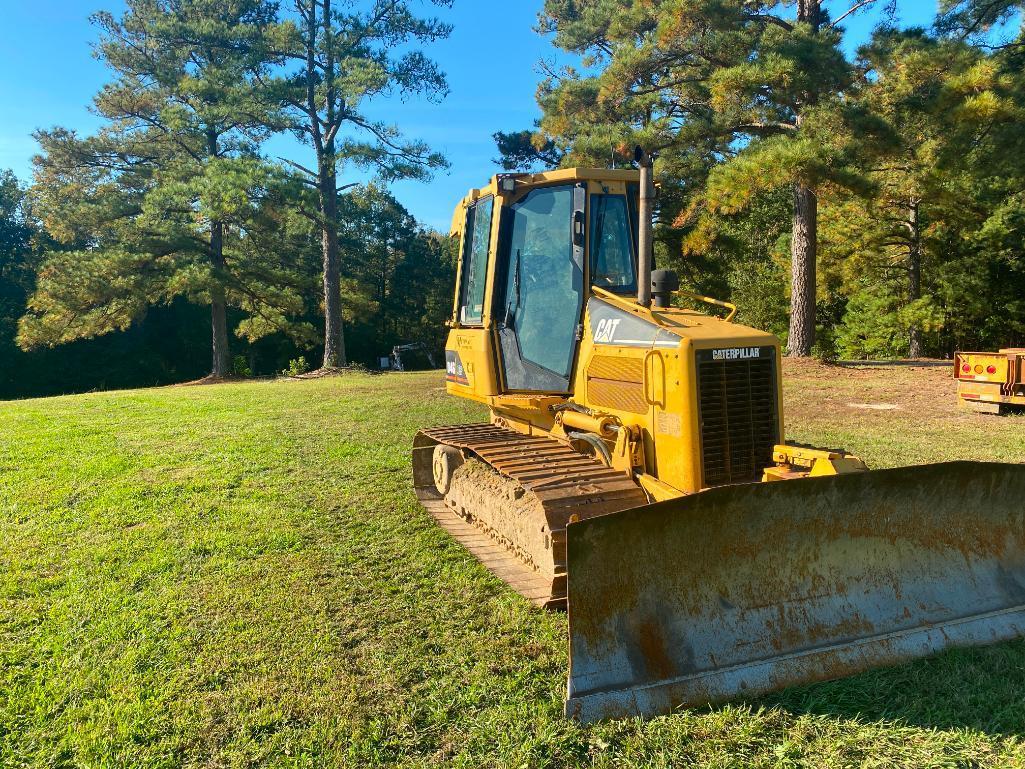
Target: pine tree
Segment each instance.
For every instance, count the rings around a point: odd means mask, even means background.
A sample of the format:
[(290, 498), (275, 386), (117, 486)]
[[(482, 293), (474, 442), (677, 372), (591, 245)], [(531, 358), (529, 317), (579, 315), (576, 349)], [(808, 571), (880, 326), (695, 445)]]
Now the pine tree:
[(854, 69), (841, 52), (842, 20), (873, 2), (858, 2), (832, 20), (820, 0), (798, 0), (793, 17), (786, 14), (791, 3), (769, 0), (626, 0), (617, 4), (598, 0), (547, 0), (541, 29), (554, 33), (556, 45), (584, 56), (585, 70), (560, 72), (542, 85), (543, 131), (572, 150), (572, 158), (607, 159), (610, 146), (621, 153), (635, 143), (662, 153), (662, 178), (686, 180), (677, 206), (686, 209), (676, 224), (698, 226), (687, 246), (694, 250), (708, 249), (710, 221), (704, 214), (737, 213), (761, 192), (787, 184), (793, 198), (791, 310), (788, 346), (791, 355), (809, 355), (814, 341), (819, 189), (829, 184), (863, 186), (858, 157), (879, 127), (851, 108), (841, 96), (854, 82)]
[(52, 254), (45, 263), (18, 338), (23, 346), (52, 345), (126, 328), (153, 304), (167, 302), (179, 294), (211, 306), (212, 377), (230, 375), (227, 304), (277, 305), (280, 314), (302, 308), (301, 297), (283, 294), (271, 284), (254, 282), (250, 256), (244, 246), (245, 225), (257, 215), (268, 191), (277, 183), (274, 171), (255, 154), (272, 111), (254, 83), (266, 63), (259, 40), (275, 9), (263, 0), (131, 0), (121, 18), (102, 12), (93, 18), (101, 30), (99, 55), (116, 76), (95, 98), (96, 111), (108, 121), (97, 135), (83, 139), (61, 128), (36, 134), (44, 152), (37, 158), (35, 195), (49, 230), (64, 241), (86, 240), (87, 249)]
[[(1021, 13), (1025, 5), (1021, 0), (941, 0), (939, 4), (941, 14), (937, 25), (940, 30), (964, 38), (974, 38), (986, 35), (993, 29), (1009, 21), (1017, 14)], [(1025, 18), (1020, 22), (1025, 25)]]
[(925, 332), (937, 332), (961, 310), (943, 300), (960, 294), (960, 287), (942, 284), (954, 262), (965, 262), (981, 272), (991, 259), (968, 246), (988, 217), (1005, 205), (1000, 186), (1021, 174), (1022, 164), (1015, 159), (1014, 140), (1001, 134), (1019, 129), (1022, 118), (1015, 79), (1003, 70), (999, 58), (959, 41), (934, 38), (922, 30), (899, 31), (882, 28), (858, 54), (864, 80), (848, 96), (892, 124), (897, 140), (869, 171), (874, 186), (866, 198), (836, 198), (823, 225), (827, 268), (839, 274), (849, 303), (838, 337), (841, 354), (920, 357), (926, 352)]
[[(311, 168), (290, 160), (289, 164), (318, 195), (316, 218), (321, 231), (323, 266), (324, 344), (323, 367), (335, 368), (346, 364), (342, 306), (338, 194), (350, 185), (339, 188), (338, 173), (347, 165), (372, 170), (385, 180), (407, 178), (426, 179), (446, 161), (423, 142), (406, 140), (398, 127), (368, 117), (368, 104), (389, 94), (440, 99), (448, 92), (445, 75), (422, 51), (409, 48), (434, 42), (448, 36), (451, 27), (434, 18), (418, 18), (409, 0), (372, 0), (365, 8), (330, 0), (291, 0), (292, 16), (276, 28), (275, 48), (289, 75), (269, 80), (281, 104), (286, 127), (314, 150), (315, 162)], [(424, 0), (433, 6), (451, 6), (451, 0)]]
[(536, 131), (523, 130), (511, 132), (497, 132), (493, 134), (500, 157), (495, 160), (506, 172), (531, 172), (556, 168), (561, 164), (563, 155), (553, 140)]

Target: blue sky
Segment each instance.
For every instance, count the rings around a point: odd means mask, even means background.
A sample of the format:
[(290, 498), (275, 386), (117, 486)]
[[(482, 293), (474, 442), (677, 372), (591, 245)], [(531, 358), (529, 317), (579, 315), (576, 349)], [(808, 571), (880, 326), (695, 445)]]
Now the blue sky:
[[(374, 115), (398, 123), (410, 137), (422, 138), (447, 155), (452, 166), (429, 183), (402, 182), (392, 188), (399, 199), (425, 224), (446, 230), (455, 204), (469, 188), (483, 184), (497, 169), (492, 134), (498, 130), (529, 128), (539, 113), (533, 96), (539, 79), (538, 62), (555, 54), (551, 44), (532, 31), (543, 0), (455, 0), (453, 8), (442, 15), (455, 26), (452, 36), (429, 51), (448, 74), (452, 93), (441, 105), (393, 100), (375, 106)], [(37, 148), (30, 134), (35, 129), (61, 125), (89, 133), (99, 122), (89, 111), (90, 99), (108, 77), (102, 65), (91, 56), (97, 30), (88, 23), (89, 13), (100, 10), (120, 11), (123, 3), (110, 0), (0, 0), (0, 110), (0, 169), (9, 168), (26, 181), (31, 177), (31, 158)], [(935, 0), (900, 0), (899, 17), (902, 26), (929, 25), (935, 12)], [(878, 16), (863, 12), (846, 21), (851, 49), (867, 37)], [(302, 163), (309, 151), (281, 137), (267, 148), (268, 154), (289, 156)], [(854, 4), (854, 0), (834, 0), (826, 5), (834, 16)]]

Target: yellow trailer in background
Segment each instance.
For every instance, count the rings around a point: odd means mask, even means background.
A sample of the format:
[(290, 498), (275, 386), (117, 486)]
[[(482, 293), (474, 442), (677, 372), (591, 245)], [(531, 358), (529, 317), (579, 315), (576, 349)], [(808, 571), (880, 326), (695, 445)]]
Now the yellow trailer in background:
[(959, 352), (955, 354), (954, 376), (958, 383), (958, 397), (960, 406), (980, 413), (999, 414), (1010, 408), (1025, 408), (1025, 348), (1007, 348), (995, 353)]

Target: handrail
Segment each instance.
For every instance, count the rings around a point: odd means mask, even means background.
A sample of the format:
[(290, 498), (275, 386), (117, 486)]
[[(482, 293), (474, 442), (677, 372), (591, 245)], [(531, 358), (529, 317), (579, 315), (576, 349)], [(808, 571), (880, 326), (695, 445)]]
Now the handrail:
[[(704, 296), (696, 293), (680, 289), (670, 293), (678, 294), (715, 306), (730, 310), (725, 320), (730, 323), (738, 313), (738, 307), (734, 304), (726, 301)], [(631, 298), (611, 292), (599, 286), (591, 285), (592, 292), (601, 298), (612, 301), (621, 303), (625, 306), (643, 309)], [(659, 308), (652, 307), (648, 310), (655, 311)]]
[(705, 296), (692, 292), (680, 289), (672, 292), (710, 305), (727, 309), (730, 311), (726, 318), (726, 322), (730, 322), (734, 319), (738, 312), (738, 307), (733, 303)]

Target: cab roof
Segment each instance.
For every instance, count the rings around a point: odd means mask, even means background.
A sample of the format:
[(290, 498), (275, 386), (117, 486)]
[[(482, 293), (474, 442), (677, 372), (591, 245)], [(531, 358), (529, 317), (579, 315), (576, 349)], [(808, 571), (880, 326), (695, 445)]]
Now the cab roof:
[(491, 195), (502, 195), (499, 184), (504, 179), (515, 179), (517, 185), (536, 186), (552, 183), (584, 181), (639, 182), (639, 171), (635, 169), (608, 169), (575, 167), (534, 173), (507, 173), (494, 175), (486, 186), (470, 190), (457, 206), (454, 214), (450, 233), (455, 234), (462, 230), (465, 209), (479, 199)]

